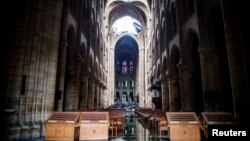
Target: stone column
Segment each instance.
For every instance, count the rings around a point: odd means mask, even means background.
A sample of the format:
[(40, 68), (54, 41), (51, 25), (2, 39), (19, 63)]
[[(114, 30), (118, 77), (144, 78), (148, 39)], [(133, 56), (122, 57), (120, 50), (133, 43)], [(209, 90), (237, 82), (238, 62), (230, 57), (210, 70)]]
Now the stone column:
[(178, 83), (175, 77), (176, 76), (173, 76), (169, 78), (169, 91), (170, 107), (170, 111), (179, 111), (180, 103), (180, 99), (178, 90), (176, 82), (177, 83)]
[(59, 53), (57, 71), (56, 88), (56, 93), (55, 106), (55, 110), (58, 111), (62, 111), (63, 109), (64, 86), (65, 78), (65, 72), (66, 58), (67, 46), (66, 41), (64, 42), (60, 42), (59, 47)]
[(190, 72), (182, 72), (181, 77), (181, 93), (182, 97), (181, 100), (182, 102), (181, 106), (182, 104), (181, 108), (182, 106), (182, 111), (194, 111), (195, 107), (194, 102), (193, 87), (192, 89), (193, 85), (191, 81), (190, 82), (191, 76)]
[(64, 0), (63, 5), (62, 18), (60, 36), (59, 43), (57, 67), (56, 86), (56, 93), (55, 106), (55, 110), (58, 111), (62, 111), (63, 109), (63, 101), (65, 76), (66, 55), (67, 51), (67, 36), (68, 20), (69, 4), (69, 0)]
[(145, 53), (145, 49), (142, 47), (140, 47), (139, 50), (138, 71), (140, 73), (137, 73), (138, 77), (137, 75), (137, 81), (139, 97), (139, 105), (143, 107), (145, 107), (145, 69), (144, 71), (145, 67), (144, 69), (145, 62), (144, 59), (145, 59), (144, 55)]
[(103, 90), (103, 94), (102, 107), (106, 107), (105, 108), (108, 106), (107, 103), (108, 100), (107, 91), (106, 87), (104, 86)]
[(81, 110), (87, 109), (88, 95), (88, 86), (89, 88), (88, 83), (88, 77), (86, 76), (84, 76), (82, 80), (82, 85), (81, 94), (80, 109)]
[(99, 90), (99, 97), (98, 108), (102, 108), (103, 98), (103, 87), (101, 83)]
[(115, 74), (114, 76), (115, 69), (114, 71), (115, 66), (114, 68), (114, 62), (113, 64), (115, 56), (114, 54), (115, 52), (114, 53), (114, 48), (111, 47), (109, 50), (108, 55), (108, 68), (107, 83), (107, 97), (108, 105), (112, 105), (114, 102), (114, 96), (115, 88), (114, 86), (115, 82), (114, 78), (115, 80)]
[(169, 92), (167, 79), (163, 79), (162, 81), (161, 79), (161, 89), (162, 95), (161, 93), (162, 97), (162, 110), (167, 111), (169, 111)]
[[(1, 80), (1, 87), (5, 89), (1, 93), (1, 111), (2, 115), (1, 122), (1, 130), (4, 136), (1, 136), (1, 140), (22, 140), (44, 136), (44, 128), (43, 123), (54, 109), (55, 92), (57, 63), (60, 31), (62, 11), (62, 1), (29, 1), (21, 2), (15, 1), (16, 4), (14, 9), (10, 8), (14, 6), (10, 3), (6, 3), (5, 7), (12, 9), (5, 22), (11, 29), (11, 30), (7, 28), (9, 34), (5, 35), (7, 43), (2, 48), (7, 49), (3, 51), (6, 63), (5, 61), (2, 67), (4, 70), (4, 74), (0, 74), (7, 79)], [(10, 123), (9, 123), (2, 118), (8, 119)]]
[(89, 81), (88, 90), (88, 103), (87, 108), (90, 109), (94, 109), (94, 101), (95, 87), (95, 82), (92, 80)]
[[(200, 56), (201, 73), (203, 81), (202, 82), (204, 93), (203, 98), (204, 96), (204, 110), (207, 111), (220, 111), (223, 109), (219, 108), (220, 103), (223, 103), (223, 97), (219, 96), (218, 90), (219, 91), (221, 84), (220, 86), (221, 81), (219, 76), (218, 63), (218, 57), (215, 49), (202, 44), (200, 44), (199, 52)], [(216, 93), (217, 91), (217, 95)]]
[(222, 0), (221, 2), (222, 6), (223, 14), (227, 45), (228, 58), (229, 62), (229, 66), (231, 78), (232, 89), (234, 105), (234, 111), (236, 118), (241, 125), (245, 124), (249, 122), (249, 118), (246, 107), (250, 107), (250, 101), (249, 103), (250, 95), (249, 96), (250, 91), (249, 87), (250, 81), (250, 61), (249, 63), (250, 57), (249, 53), (250, 49), (249, 35), (250, 31), (249, 26), (248, 10), (248, 6), (245, 1), (243, 2), (236, 2), (232, 0)]
[(193, 83), (191, 79), (192, 79), (191, 72), (191, 66), (186, 64), (181, 64), (179, 74), (180, 72), (180, 80), (181, 102), (181, 111), (195, 111), (195, 105), (194, 96), (194, 92), (193, 87), (194, 89)]
[(97, 110), (99, 107), (98, 105), (99, 101), (99, 84), (100, 86), (99, 82), (96, 82), (95, 87), (95, 95), (94, 102), (95, 100), (94, 105), (94, 106)]

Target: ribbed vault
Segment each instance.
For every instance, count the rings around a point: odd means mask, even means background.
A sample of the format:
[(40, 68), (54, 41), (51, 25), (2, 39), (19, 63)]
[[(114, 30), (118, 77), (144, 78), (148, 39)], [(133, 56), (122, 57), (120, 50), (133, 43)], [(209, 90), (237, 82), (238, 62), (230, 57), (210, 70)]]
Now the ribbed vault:
[(122, 0), (108, 0), (106, 6), (105, 17), (107, 17), (109, 28), (107, 29), (110, 29), (114, 22), (118, 19), (124, 16), (129, 16), (137, 20), (141, 23), (143, 27), (146, 27), (147, 23), (147, 18), (149, 17), (145, 16), (148, 14), (149, 10), (148, 2), (145, 0), (130, 0), (126, 1)]

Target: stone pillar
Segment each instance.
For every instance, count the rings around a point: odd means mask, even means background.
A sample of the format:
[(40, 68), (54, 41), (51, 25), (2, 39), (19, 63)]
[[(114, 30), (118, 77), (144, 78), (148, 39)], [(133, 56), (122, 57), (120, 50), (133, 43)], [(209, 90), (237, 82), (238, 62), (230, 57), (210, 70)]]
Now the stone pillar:
[[(3, 118), (1, 118), (1, 125), (3, 126), (1, 130), (4, 136), (0, 136), (2, 140), (18, 140), (29, 139), (44, 136), (44, 127), (43, 123), (54, 109), (55, 92), (57, 63), (60, 31), (62, 11), (62, 1), (29, 1), (21, 2), (15, 1), (15, 8), (11, 10), (5, 22), (6, 22), (8, 33), (5, 35), (7, 43), (1, 48), (7, 49), (3, 53), (6, 61), (2, 67), (4, 70), (4, 74), (1, 74), (4, 80), (1, 80), (1, 87), (5, 89), (1, 93), (1, 111)], [(8, 3), (4, 6), (9, 9), (13, 8), (13, 3)], [(3, 117), (11, 121), (11, 123), (4, 123)]]
[(58, 111), (62, 111), (63, 109), (63, 101), (65, 77), (65, 68), (66, 62), (67, 44), (67, 36), (68, 20), (69, 4), (69, 0), (64, 0), (63, 5), (62, 18), (60, 36), (58, 54), (57, 68), (56, 85), (56, 93), (55, 106), (55, 110)]
[(169, 111), (169, 92), (167, 79), (163, 79), (162, 81), (161, 79), (161, 89), (162, 95), (161, 93), (162, 97), (162, 110), (167, 111)]
[(65, 84), (66, 89), (65, 94), (65, 105), (64, 109), (65, 111), (69, 111), (76, 110), (76, 107), (78, 107), (78, 105), (77, 101), (78, 97), (76, 97), (80, 95), (78, 95), (77, 78), (78, 78), (77, 73), (78, 72), (77, 69), (77, 64), (75, 59), (72, 59), (69, 64), (69, 68), (68, 73), (69, 74), (68, 79)]
[(145, 64), (145, 60), (144, 62), (145, 56), (144, 58), (145, 50), (143, 47), (140, 47), (139, 50), (138, 70), (136, 71), (138, 71), (137, 76), (138, 74), (137, 78), (136, 82), (137, 80), (137, 82), (139, 97), (139, 105), (143, 107), (145, 107), (145, 79), (146, 75), (145, 74), (145, 69), (144, 71), (145, 67), (144, 68)]
[(236, 118), (240, 124), (246, 124), (249, 120), (248, 112), (246, 112), (246, 108), (250, 106), (250, 101), (249, 103), (250, 95), (249, 96), (250, 91), (249, 87), (250, 81), (250, 61), (249, 63), (250, 57), (249, 53), (250, 49), (249, 35), (250, 31), (249, 27), (248, 9), (248, 5), (245, 1), (240, 2), (236, 2), (232, 0), (222, 0), (221, 2), (222, 6), (223, 14), (227, 45), (228, 58), (229, 62), (229, 66), (231, 78), (232, 89), (234, 105), (234, 110)]
[(95, 87), (95, 95), (94, 102), (95, 100), (94, 105), (94, 106), (97, 110), (99, 107), (98, 105), (99, 101), (99, 86), (100, 86), (99, 82), (96, 82)]
[(220, 86), (221, 81), (219, 76), (218, 65), (218, 57), (214, 48), (208, 47), (202, 44), (200, 44), (199, 52), (200, 56), (201, 73), (202, 77), (202, 82), (204, 93), (203, 98), (204, 96), (204, 110), (207, 111), (220, 111), (223, 109), (219, 108), (220, 103), (223, 103), (223, 97), (219, 96), (219, 91), (221, 84)]
[(191, 79), (192, 79), (191, 72), (191, 66), (186, 64), (181, 64), (179, 74), (180, 72), (180, 81), (181, 103), (181, 111), (195, 111), (195, 105), (194, 96), (194, 92), (193, 87), (194, 89), (193, 83)]
[(102, 107), (106, 108), (108, 105), (107, 106), (108, 99), (106, 86), (105, 88), (105, 85), (103, 89), (103, 93), (102, 96), (103, 94)]
[(76, 75), (75, 82), (76, 80), (75, 84), (76, 82), (76, 88), (75, 92), (76, 90), (75, 94), (76, 92), (75, 96), (75, 100), (74, 111), (79, 111), (80, 105), (80, 101), (79, 97), (80, 99), (81, 89), (81, 59), (79, 58), (77, 58), (76, 69)]
[(95, 88), (95, 82), (92, 80), (89, 81), (88, 90), (88, 103), (87, 108), (90, 109), (94, 109), (94, 102)]
[(66, 60), (67, 46), (66, 42), (60, 42), (59, 47), (59, 53), (57, 71), (56, 87), (55, 106), (55, 110), (58, 111), (62, 111), (63, 109), (64, 86), (65, 80), (65, 70)]
[(88, 86), (89, 88), (88, 83), (88, 77), (86, 76), (84, 76), (82, 80), (82, 85), (81, 94), (80, 109), (81, 110), (87, 109), (88, 95)]
[(179, 111), (180, 103), (180, 99), (178, 90), (176, 82), (177, 83), (178, 83), (175, 77), (173, 76), (169, 78), (169, 91), (170, 107), (170, 111), (175, 112), (175, 111)]
[(115, 82), (114, 78), (115, 80), (115, 74), (114, 76), (115, 72), (114, 74), (115, 70), (114, 63), (113, 64), (115, 56), (114, 54), (115, 54), (114, 48), (111, 47), (109, 50), (108, 55), (108, 69), (107, 73), (108, 71), (107, 80), (107, 99), (108, 105), (112, 105), (114, 102), (114, 98), (115, 88), (114, 86)]
[(101, 83), (99, 90), (99, 97), (98, 108), (102, 108), (103, 98), (103, 87)]

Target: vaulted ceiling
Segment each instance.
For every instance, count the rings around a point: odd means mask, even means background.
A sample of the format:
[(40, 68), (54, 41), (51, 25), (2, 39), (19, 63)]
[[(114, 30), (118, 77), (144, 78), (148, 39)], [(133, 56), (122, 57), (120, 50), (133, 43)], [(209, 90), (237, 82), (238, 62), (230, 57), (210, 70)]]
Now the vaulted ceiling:
[(129, 16), (137, 20), (141, 23), (143, 27), (146, 27), (148, 18), (148, 16), (147, 16), (150, 10), (147, 0), (108, 0), (106, 4), (105, 12), (105, 16), (107, 17), (109, 28), (110, 29), (114, 22), (118, 19), (124, 16)]

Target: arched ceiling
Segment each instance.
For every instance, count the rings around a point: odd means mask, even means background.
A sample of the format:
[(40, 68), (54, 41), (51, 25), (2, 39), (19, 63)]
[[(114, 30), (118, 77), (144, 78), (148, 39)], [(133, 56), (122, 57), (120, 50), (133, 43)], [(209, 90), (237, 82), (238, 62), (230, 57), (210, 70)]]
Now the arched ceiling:
[(124, 37), (120, 38), (116, 44), (115, 49), (115, 56), (117, 60), (123, 59), (127, 59), (130, 58), (134, 60), (132, 61), (136, 61), (137, 60), (138, 52), (138, 45), (136, 41), (131, 37), (127, 35), (128, 36), (122, 36)]
[(130, 16), (137, 20), (141, 23), (143, 27), (146, 27), (147, 23), (147, 16), (150, 10), (149, 6), (148, 5), (148, 1), (146, 0), (108, 0), (106, 4), (105, 13), (105, 14), (108, 19), (109, 30), (110, 28), (116, 20), (124, 16)]

